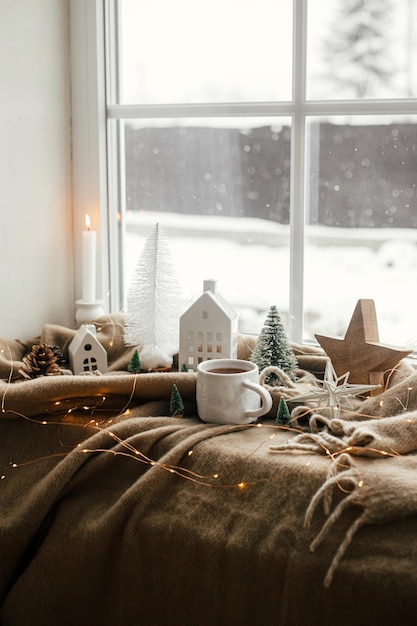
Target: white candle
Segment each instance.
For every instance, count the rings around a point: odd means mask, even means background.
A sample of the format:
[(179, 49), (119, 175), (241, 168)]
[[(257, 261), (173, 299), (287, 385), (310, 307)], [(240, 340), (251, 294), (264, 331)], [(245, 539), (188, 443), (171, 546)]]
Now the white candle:
[(86, 230), (83, 231), (83, 246), (82, 269), (82, 300), (85, 302), (95, 302), (96, 298), (96, 232), (91, 229), (89, 216), (86, 214)]

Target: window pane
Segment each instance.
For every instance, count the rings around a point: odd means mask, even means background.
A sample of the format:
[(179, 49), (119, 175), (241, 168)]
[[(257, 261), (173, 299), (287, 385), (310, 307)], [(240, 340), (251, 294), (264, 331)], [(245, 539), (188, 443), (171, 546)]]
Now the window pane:
[(240, 331), (259, 333), (269, 307), (274, 303), (279, 308), (285, 324), (289, 297), (289, 246), (290, 124), (288, 119), (249, 119), (185, 120), (150, 120), (125, 123), (126, 233), (126, 284), (130, 283), (130, 277), (148, 235), (158, 221), (168, 238), (182, 287), (185, 306), (201, 292), (204, 279), (217, 279), (219, 290), (240, 315)]
[(309, 99), (392, 98), (417, 97), (417, 48), (415, 43), (417, 32), (417, 8), (412, 0), (308, 0), (308, 65), (307, 94)]
[(292, 0), (257, 0), (212, 0), (205, 2), (190, 0), (119, 0), (121, 32), (120, 40), (121, 104), (266, 101), (275, 100), (287, 100), (291, 99), (292, 43)]
[(344, 335), (358, 298), (375, 299), (379, 328), (380, 342), (417, 348), (417, 337), (414, 306), (415, 272), (417, 265), (417, 116), (390, 118), (361, 117), (350, 119), (332, 118), (324, 120), (310, 119), (309, 132), (310, 184), (306, 231), (305, 266), (305, 329), (308, 337), (313, 338), (315, 333)]

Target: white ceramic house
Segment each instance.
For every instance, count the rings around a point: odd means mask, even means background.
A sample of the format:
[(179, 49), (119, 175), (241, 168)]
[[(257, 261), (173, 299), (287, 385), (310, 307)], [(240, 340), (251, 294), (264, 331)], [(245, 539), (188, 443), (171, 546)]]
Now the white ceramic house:
[(89, 372), (93, 373), (97, 372), (104, 373), (107, 371), (107, 352), (97, 338), (95, 326), (91, 324), (85, 324), (80, 327), (69, 346), (69, 355), (71, 371), (75, 374), (81, 374)]
[(220, 358), (236, 358), (237, 352), (238, 324), (238, 317), (236, 313), (219, 292), (218, 294), (215, 280), (205, 280), (202, 295), (180, 316), (180, 341), (178, 366), (180, 370), (186, 365), (188, 371), (196, 371), (198, 363), (206, 360)]

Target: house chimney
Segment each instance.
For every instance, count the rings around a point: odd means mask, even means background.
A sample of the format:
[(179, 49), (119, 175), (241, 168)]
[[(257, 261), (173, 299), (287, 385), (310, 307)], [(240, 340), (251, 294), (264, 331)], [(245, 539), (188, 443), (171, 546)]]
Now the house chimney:
[(217, 284), (216, 286), (217, 281), (213, 279), (208, 279), (210, 280), (204, 280), (203, 287), (203, 292), (210, 291), (214, 294), (215, 294), (217, 289)]
[(96, 337), (96, 327), (94, 324), (90, 324), (86, 323), (88, 324), (82, 324), (82, 326), (86, 328), (92, 335)]

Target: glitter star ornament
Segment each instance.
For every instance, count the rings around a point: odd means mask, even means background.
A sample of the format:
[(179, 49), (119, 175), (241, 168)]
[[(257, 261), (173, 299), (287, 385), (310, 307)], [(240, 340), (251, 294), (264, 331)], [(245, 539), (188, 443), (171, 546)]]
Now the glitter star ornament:
[(376, 384), (381, 391), (385, 372), (388, 372), (398, 364), (400, 360), (410, 354), (411, 350), (398, 348), (379, 343), (378, 328), (374, 301), (369, 299), (362, 299), (358, 301), (344, 338), (340, 338), (318, 335), (314, 336), (331, 360), (336, 373), (340, 376), (344, 372), (349, 371), (349, 382), (355, 384)]
[(351, 399), (355, 397), (366, 393), (375, 389), (379, 385), (360, 385), (348, 383), (349, 371), (338, 378), (330, 359), (327, 360), (323, 381), (317, 381), (310, 391), (291, 398), (292, 402), (306, 403), (313, 402), (319, 407), (324, 406), (330, 409), (332, 418), (337, 418), (340, 414), (340, 408), (344, 401), (350, 408), (354, 408)]

